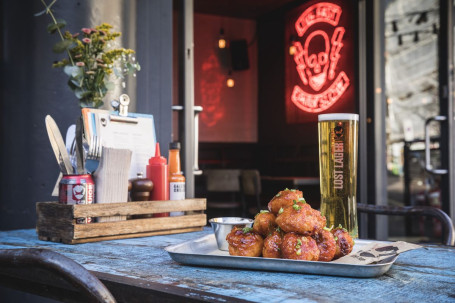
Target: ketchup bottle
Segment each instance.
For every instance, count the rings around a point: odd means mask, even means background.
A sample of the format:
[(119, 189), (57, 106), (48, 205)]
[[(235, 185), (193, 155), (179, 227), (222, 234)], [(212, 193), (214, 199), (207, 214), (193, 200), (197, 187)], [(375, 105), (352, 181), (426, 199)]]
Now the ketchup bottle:
[[(168, 171), (168, 167), (166, 158), (162, 157), (160, 153), (160, 147), (158, 142), (156, 144), (155, 156), (150, 158), (149, 163), (146, 168), (146, 174), (147, 178), (153, 182), (154, 186), (150, 196), (151, 200), (169, 200), (169, 194)], [(152, 215), (155, 217), (168, 217), (170, 213), (159, 213)]]

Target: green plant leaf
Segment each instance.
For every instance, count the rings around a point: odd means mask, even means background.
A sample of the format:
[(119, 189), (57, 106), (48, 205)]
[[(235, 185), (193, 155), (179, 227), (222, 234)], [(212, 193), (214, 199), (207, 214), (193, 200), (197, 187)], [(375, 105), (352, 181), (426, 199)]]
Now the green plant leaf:
[(107, 90), (111, 90), (115, 89), (115, 84), (112, 82), (107, 82), (106, 81), (105, 86)]
[(124, 78), (122, 73), (120, 69), (115, 67), (113, 69), (114, 73), (117, 78)]
[(139, 65), (139, 61), (138, 63), (137, 61), (136, 66), (137, 71), (140, 71), (141, 70), (141, 66)]
[(77, 98), (79, 99), (83, 99), (83, 98), (88, 96), (93, 92), (89, 91), (85, 91), (81, 89), (80, 90), (79, 88), (74, 91)]
[[(77, 79), (82, 77), (83, 76), (83, 72), (82, 68), (81, 68), (77, 66), (66, 65), (64, 68), (64, 72), (69, 76)], [(82, 81), (82, 79), (79, 80)]]
[(55, 44), (53, 48), (53, 51), (56, 53), (61, 53), (68, 49), (74, 43), (70, 40), (65, 40), (67, 39), (60, 41)]
[(81, 86), (82, 88), (83, 79), (79, 80), (75, 78), (70, 78), (70, 82), (75, 86), (80, 88)]
[(58, 23), (52, 23), (48, 24), (47, 29), (47, 31), (51, 34), (55, 33), (58, 30), (56, 29), (60, 29), (66, 26), (66, 21), (62, 19), (58, 19), (57, 22)]

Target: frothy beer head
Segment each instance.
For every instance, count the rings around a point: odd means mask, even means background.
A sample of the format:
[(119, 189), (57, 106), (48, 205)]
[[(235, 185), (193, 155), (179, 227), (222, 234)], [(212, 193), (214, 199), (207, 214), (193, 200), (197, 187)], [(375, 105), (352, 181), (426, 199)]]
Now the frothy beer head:
[(318, 115), (318, 120), (319, 122), (324, 121), (337, 121), (342, 120), (359, 121), (359, 116), (358, 114), (344, 113), (336, 113), (332, 114), (324, 114)]

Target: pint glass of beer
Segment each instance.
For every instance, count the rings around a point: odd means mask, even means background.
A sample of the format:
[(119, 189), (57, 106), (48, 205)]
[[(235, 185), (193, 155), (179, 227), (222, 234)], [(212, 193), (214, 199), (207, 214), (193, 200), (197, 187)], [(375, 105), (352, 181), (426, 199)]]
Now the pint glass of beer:
[(328, 227), (332, 226), (337, 227), (341, 224), (342, 227), (347, 229), (350, 235), (354, 238), (358, 237), (357, 213), (356, 206), (357, 163), (358, 145), (358, 128), (359, 118), (358, 114), (322, 114), (318, 116), (319, 150), (321, 205), (321, 212), (326, 218)]

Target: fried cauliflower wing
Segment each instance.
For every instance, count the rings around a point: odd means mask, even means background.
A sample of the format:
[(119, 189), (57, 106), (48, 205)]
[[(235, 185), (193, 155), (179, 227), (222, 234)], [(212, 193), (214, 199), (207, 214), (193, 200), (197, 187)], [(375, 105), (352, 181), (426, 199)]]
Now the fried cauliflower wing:
[(228, 242), (229, 246), (229, 254), (235, 256), (239, 256), (258, 257), (262, 255), (263, 245), (264, 241), (261, 235), (260, 235), (251, 228), (244, 228), (234, 227), (231, 231), (226, 237), (226, 241)]
[(254, 220), (253, 229), (258, 233), (265, 237), (266, 237), (271, 233), (274, 231), (277, 226), (275, 221), (276, 219), (275, 215), (271, 213), (268, 211), (262, 211), (256, 215)]
[(294, 201), (298, 201), (297, 202), (301, 199), (303, 199), (303, 195), (302, 191), (297, 190), (293, 189), (286, 189), (282, 191), (281, 191), (276, 195), (272, 198), (272, 199), (268, 204), (268, 208), (270, 212), (276, 215), (277, 215), (280, 209), (289, 206), (293, 205)]
[(320, 214), (320, 212), (311, 208), (310, 204), (299, 202), (294, 202), (292, 206), (288, 206), (283, 209), (279, 211), (276, 221), (277, 225), (285, 232), (295, 232), (303, 235), (308, 236), (314, 235), (316, 231), (321, 229), (325, 226), (326, 222), (326, 218)]
[(313, 261), (318, 261), (320, 252), (317, 245), (315, 240), (308, 236), (303, 236), (296, 233), (288, 233), (284, 235), (282, 245), (282, 254), (283, 258), (288, 259), (300, 260)]
[(341, 227), (337, 227), (339, 228), (336, 228), (331, 231), (336, 241), (336, 251), (334, 259), (337, 259), (344, 256), (349, 254), (352, 250), (354, 245), (354, 241), (347, 231), (347, 230)]
[(336, 252), (336, 247), (337, 247), (335, 239), (332, 233), (328, 229), (324, 228), (325, 229), (318, 230), (313, 237), (315, 240), (319, 249), (320, 253), (318, 261), (322, 261), (327, 262), (332, 261), (334, 257)]
[(283, 234), (279, 231), (276, 230), (273, 232), (265, 238), (263, 247), (262, 254), (264, 258), (281, 258), (282, 256), (282, 251), (281, 247), (282, 243), (282, 240)]

